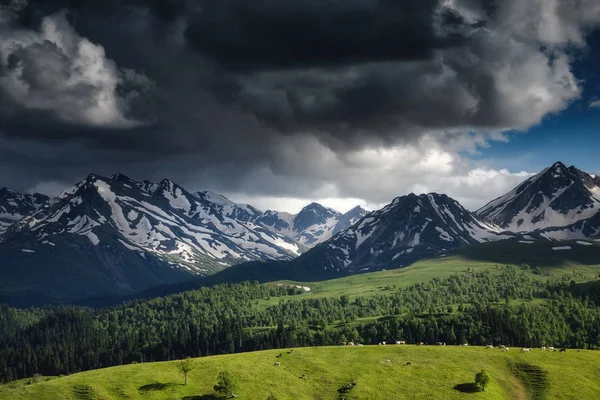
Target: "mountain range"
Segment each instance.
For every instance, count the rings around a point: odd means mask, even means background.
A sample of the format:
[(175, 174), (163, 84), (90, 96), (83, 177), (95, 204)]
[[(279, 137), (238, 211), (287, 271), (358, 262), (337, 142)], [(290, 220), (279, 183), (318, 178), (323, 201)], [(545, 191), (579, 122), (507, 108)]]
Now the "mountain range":
[(367, 211), (358, 208), (345, 215), (314, 203), (306, 207), (297, 215), (284, 215), (290, 221), (289, 227), (284, 227), (283, 213), (263, 212), (249, 205), (237, 204), (223, 196), (210, 192), (189, 192), (167, 178), (157, 183), (147, 181), (137, 182), (120, 173), (109, 178), (92, 175), (52, 199), (39, 194), (25, 195), (6, 189), (2, 191), (1, 203), (3, 230), (0, 239), (0, 259), (1, 293), (11, 297), (39, 297), (45, 301), (94, 296), (118, 296), (134, 293), (157, 285), (177, 283), (198, 276), (206, 276), (235, 264), (260, 260), (291, 260), (313, 245), (329, 238), (335, 229), (348, 226)]
[(91, 175), (54, 198), (38, 194), (23, 194), (0, 188), (0, 302), (35, 304), (43, 302), (65, 302), (92, 297), (116, 297), (135, 294), (153, 287), (174, 284), (215, 274), (235, 265), (231, 272), (243, 276), (257, 268), (268, 270), (270, 263), (277, 266), (278, 274), (306, 272), (312, 277), (331, 277), (352, 273), (402, 267), (422, 258), (445, 253), (461, 247), (498, 240), (555, 240), (599, 237), (600, 233), (600, 178), (558, 162), (473, 213), (446, 195), (433, 193), (398, 197), (381, 209), (371, 212), (357, 207), (344, 214), (316, 203), (309, 204), (296, 215), (270, 210), (264, 212), (248, 204), (238, 204), (219, 194), (206, 191), (190, 192), (166, 178), (159, 182), (135, 181), (122, 174), (105, 177)]
[(7, 188), (0, 188), (0, 236), (7, 230), (9, 226), (16, 222), (33, 213), (47, 201), (49, 200), (48, 196), (41, 194), (22, 194)]

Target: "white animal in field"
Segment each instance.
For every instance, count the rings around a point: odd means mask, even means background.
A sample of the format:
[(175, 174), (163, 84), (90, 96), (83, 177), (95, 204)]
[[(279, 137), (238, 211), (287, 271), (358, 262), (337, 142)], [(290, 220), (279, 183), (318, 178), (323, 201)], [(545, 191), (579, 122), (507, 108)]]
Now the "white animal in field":
[(398, 345), (405, 345), (406, 343), (405, 341), (401, 340), (397, 340), (396, 343)]
[(362, 347), (363, 347), (363, 344), (359, 343), (358, 342), (357, 346)]
[(486, 349), (492, 349), (495, 347), (492, 345), (488, 345), (487, 344)]
[(509, 348), (505, 346), (506, 347), (504, 347), (501, 349), (505, 352), (508, 352), (509, 350)]
[(274, 365), (275, 366), (280, 366), (280, 363), (279, 362), (275, 362)]
[(543, 346), (541, 347), (540, 348), (541, 351), (545, 351), (548, 349), (544, 346)]
[(556, 349), (554, 347), (550, 346), (549, 348), (548, 346), (548, 351), (553, 351)]
[(522, 347), (521, 352), (531, 352), (531, 348), (523, 348)]

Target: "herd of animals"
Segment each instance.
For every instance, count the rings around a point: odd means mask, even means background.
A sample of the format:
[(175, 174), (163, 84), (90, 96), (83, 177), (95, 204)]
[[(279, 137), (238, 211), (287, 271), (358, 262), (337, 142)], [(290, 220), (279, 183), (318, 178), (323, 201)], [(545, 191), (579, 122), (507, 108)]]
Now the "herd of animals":
[[(548, 351), (555, 352), (557, 351), (563, 353), (567, 351), (565, 347), (557, 350), (552, 346), (547, 347), (542, 345), (539, 349), (541, 351)], [(341, 341), (339, 345), (348, 346), (363, 346), (363, 344), (359, 343)], [(507, 352), (510, 350), (508, 346), (500, 345), (496, 347), (503, 351)], [(406, 341), (402, 340), (396, 340), (395, 343), (397, 345), (407, 345)], [(521, 352), (531, 352), (533, 348), (521, 348)], [(446, 346), (446, 342), (436, 342), (436, 345), (442, 346)], [(416, 345), (421, 346), (428, 345), (424, 342), (417, 342)], [(488, 345), (484, 347), (487, 349), (494, 349), (496, 346)], [(385, 345), (389, 344), (385, 341), (383, 341), (378, 343), (378, 345)], [(461, 346), (469, 346), (468, 342), (458, 345)]]

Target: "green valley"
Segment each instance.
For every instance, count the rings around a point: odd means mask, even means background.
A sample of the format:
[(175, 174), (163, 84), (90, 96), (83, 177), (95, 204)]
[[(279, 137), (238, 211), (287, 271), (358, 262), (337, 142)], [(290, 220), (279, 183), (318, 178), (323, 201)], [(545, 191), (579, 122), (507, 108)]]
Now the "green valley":
[[(176, 368), (177, 361), (129, 365), (92, 371), (32, 384), (27, 380), (0, 386), (0, 399), (22, 400), (147, 399), (171, 399), (204, 400), (217, 398), (213, 389), (220, 371), (228, 371), (236, 382), (235, 394), (241, 399), (266, 399), (270, 395), (275, 399), (415, 399), (571, 399), (575, 393), (579, 399), (591, 399), (600, 397), (600, 351), (569, 351), (565, 353), (534, 350), (530, 353), (523, 353), (516, 347), (505, 353), (497, 348), (450, 346), (388, 346), (344, 346), (274, 350), (194, 359), (195, 367), (190, 373), (188, 386), (183, 386), (183, 378)], [(476, 392), (473, 384), (474, 374), (482, 369), (486, 370), (491, 379), (484, 392)], [(355, 383), (345, 395), (339, 392), (349, 383)]]

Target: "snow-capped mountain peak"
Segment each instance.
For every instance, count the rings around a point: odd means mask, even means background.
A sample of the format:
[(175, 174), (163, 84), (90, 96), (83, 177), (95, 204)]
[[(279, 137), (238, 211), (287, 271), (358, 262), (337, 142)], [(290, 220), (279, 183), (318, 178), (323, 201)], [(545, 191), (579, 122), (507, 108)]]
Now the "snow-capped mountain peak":
[(360, 206), (357, 206), (352, 209), (345, 213), (346, 214), (341, 215), (333, 231), (333, 236), (349, 228), (357, 222), (363, 217), (370, 212)]
[(0, 188), (0, 236), (7, 230), (9, 226), (34, 212), (42, 206), (48, 199), (48, 197), (42, 194), (37, 193), (31, 194), (22, 194), (9, 188)]
[[(118, 283), (114, 289), (125, 291), (147, 286), (149, 280), (156, 284), (181, 280), (188, 276), (209, 274), (234, 264), (250, 261), (291, 259), (300, 254), (301, 249), (295, 241), (249, 222), (239, 221), (224, 214), (212, 203), (202, 201), (175, 183), (166, 179), (156, 184), (136, 182), (122, 175), (107, 177), (91, 175), (48, 202), (43, 208), (9, 227), (0, 246), (0, 258), (11, 261), (12, 265), (31, 264), (35, 256), (44, 257), (37, 262), (62, 271), (65, 263), (85, 266), (108, 279), (116, 279)], [(132, 265), (146, 270), (138, 272), (149, 277), (135, 277)]]
[(193, 195), (202, 202), (209, 205), (214, 208), (219, 210), (223, 215), (236, 220), (246, 222), (253, 222), (258, 218), (264, 214), (261, 211), (248, 204), (239, 204), (232, 201), (228, 198), (215, 192), (207, 191), (193, 192)]
[(553, 227), (563, 227), (594, 216), (600, 208), (600, 178), (591, 175), (579, 170), (573, 166), (567, 168), (562, 162), (556, 162), (550, 167), (525, 181), (507, 194), (492, 201), (476, 212), (478, 217), (497, 225), (503, 229), (518, 232), (526, 232)]
[(448, 196), (431, 193), (419, 195), (411, 194), (396, 198), (382, 209), (369, 213), (361, 218), (357, 223), (297, 259), (298, 263), (310, 264), (328, 270), (357, 272), (366, 269), (406, 265), (418, 259), (467, 245), (508, 238), (508, 236), (499, 234), (494, 226), (479, 221), (456, 201)]

